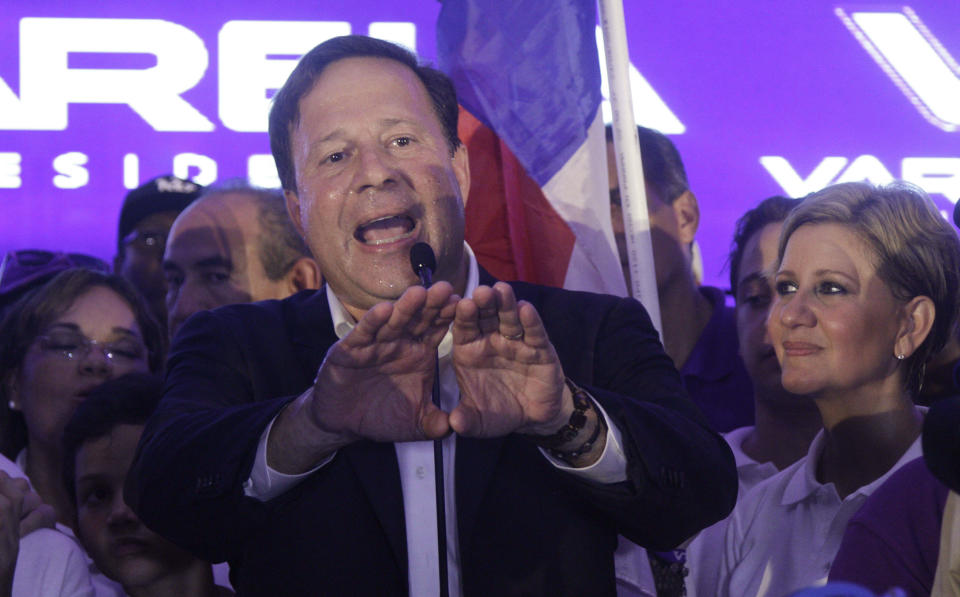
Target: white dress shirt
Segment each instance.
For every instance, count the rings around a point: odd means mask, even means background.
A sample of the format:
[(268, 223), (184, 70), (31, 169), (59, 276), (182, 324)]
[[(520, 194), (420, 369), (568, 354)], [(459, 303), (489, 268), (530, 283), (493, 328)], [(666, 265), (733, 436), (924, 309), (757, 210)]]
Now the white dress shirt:
[(727, 597), (781, 597), (801, 588), (824, 585), (848, 522), (872, 492), (904, 464), (923, 455), (919, 438), (909, 447), (892, 468), (879, 478), (841, 499), (833, 483), (821, 484), (816, 480), (816, 467), (824, 447), (824, 432), (820, 431), (813, 441), (807, 455), (789, 467), (759, 484), (738, 502), (728, 521), (716, 595)]
[[(409, 594), (419, 596), (439, 595), (438, 558), (433, 441), (394, 443), (398, 459), (403, 497), (409, 573)], [(456, 512), (454, 474), (456, 435), (452, 434), (443, 440), (443, 469), (447, 539), (447, 554), (450, 597), (461, 597), (459, 553)], [(626, 458), (623, 452), (620, 432), (599, 405), (595, 403), (607, 426), (606, 446), (598, 462), (588, 467), (573, 468), (541, 451), (554, 466), (575, 475), (600, 483), (613, 483), (626, 480)], [(272, 421), (261, 436), (250, 477), (244, 487), (246, 495), (265, 501), (282, 494), (333, 459), (335, 454), (310, 471), (299, 475), (286, 475), (267, 466), (266, 447)], [(459, 401), (459, 390), (452, 364), (452, 333), (448, 331), (438, 346), (442, 410), (450, 412)], [(328, 285), (326, 290), (335, 332), (338, 338), (343, 338), (353, 329), (355, 322)], [(479, 267), (471, 249), (465, 244), (465, 252), (469, 260), (468, 278), (464, 296), (470, 297), (479, 284)]]
[[(688, 597), (713, 597), (716, 593), (721, 564), (721, 556), (724, 546), (724, 537), (729, 517), (701, 531), (689, 544), (686, 551), (688, 574), (685, 578)], [(738, 502), (755, 486), (776, 474), (779, 470), (770, 462), (760, 463), (743, 452), (742, 443), (755, 427), (745, 426), (731, 431), (723, 435), (734, 455), (738, 476)]]

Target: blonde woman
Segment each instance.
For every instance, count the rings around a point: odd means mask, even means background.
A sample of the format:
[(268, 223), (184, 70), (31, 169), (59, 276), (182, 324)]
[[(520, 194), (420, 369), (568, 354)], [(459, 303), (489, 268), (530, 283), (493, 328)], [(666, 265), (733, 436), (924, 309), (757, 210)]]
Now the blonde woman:
[(779, 245), (775, 279), (776, 297), (766, 326), (781, 366), (784, 389), (814, 399), (825, 428), (813, 441), (806, 457), (755, 487), (736, 506), (726, 533), (718, 594), (731, 596), (784, 595), (801, 588), (824, 583), (848, 521), (871, 492), (895, 470), (921, 454), (919, 438), (924, 412), (912, 403), (921, 385), (925, 360), (943, 346), (957, 317), (960, 280), (960, 241), (929, 198), (917, 188), (902, 184), (879, 188), (862, 182), (831, 186), (804, 199), (785, 221)]

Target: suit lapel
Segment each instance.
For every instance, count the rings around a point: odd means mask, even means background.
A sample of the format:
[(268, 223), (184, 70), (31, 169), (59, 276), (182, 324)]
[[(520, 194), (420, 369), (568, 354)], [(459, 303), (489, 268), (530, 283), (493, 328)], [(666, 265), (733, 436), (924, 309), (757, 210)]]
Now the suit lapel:
[[(458, 436), (456, 440), (456, 456), (455, 475), (458, 531), (461, 548), (461, 557), (465, 552), (463, 546), (468, 545), (475, 531), (479, 509), (495, 472), (505, 438), (479, 439)], [(479, 270), (479, 285), (493, 286), (498, 280), (478, 264)]]
[(299, 300), (295, 303), (286, 302), (285, 307), (289, 311), (283, 315), (287, 325), (287, 333), (295, 347), (301, 369), (308, 375), (310, 380), (314, 379), (318, 368), (329, 349), (337, 340), (333, 327), (325, 286), (311, 294), (304, 293), (303, 300)]
[(322, 286), (319, 290), (301, 292), (292, 299), (284, 302), (284, 319), (287, 323), (289, 336), (293, 342), (299, 345), (316, 346), (322, 346), (326, 349), (337, 340), (333, 327), (329, 304), (327, 299), (326, 286)]
[[(395, 449), (392, 444), (368, 442), (364, 441), (352, 445), (342, 450), (342, 455), (351, 466), (370, 502), (391, 546), (399, 570), (406, 578), (408, 571), (402, 492)], [(295, 346), (302, 370), (312, 379), (329, 349), (337, 340), (332, 321), (326, 288), (322, 287), (292, 307), (286, 319), (288, 323), (288, 333)]]
[(393, 550), (397, 565), (406, 579), (408, 568), (402, 492), (397, 458), (393, 444), (363, 441), (346, 448), (343, 452), (360, 481)]
[(504, 438), (483, 439), (469, 438), (458, 436), (456, 440), (455, 475), (457, 518), (459, 541), (461, 545), (461, 554), (465, 553), (462, 546), (467, 545), (473, 535), (476, 525), (479, 508), (492, 478), (504, 443)]

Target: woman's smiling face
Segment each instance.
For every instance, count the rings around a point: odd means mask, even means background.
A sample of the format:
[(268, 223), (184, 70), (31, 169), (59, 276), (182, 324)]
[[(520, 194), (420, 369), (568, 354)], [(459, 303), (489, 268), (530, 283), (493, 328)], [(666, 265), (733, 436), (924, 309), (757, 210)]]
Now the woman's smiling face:
[(775, 282), (776, 295), (768, 322), (768, 328), (782, 371), (783, 387), (793, 393), (814, 395), (860, 389), (884, 382), (897, 373), (895, 346), (902, 319), (902, 306), (878, 275), (874, 256), (863, 241), (848, 228), (838, 223), (803, 224), (789, 237)]

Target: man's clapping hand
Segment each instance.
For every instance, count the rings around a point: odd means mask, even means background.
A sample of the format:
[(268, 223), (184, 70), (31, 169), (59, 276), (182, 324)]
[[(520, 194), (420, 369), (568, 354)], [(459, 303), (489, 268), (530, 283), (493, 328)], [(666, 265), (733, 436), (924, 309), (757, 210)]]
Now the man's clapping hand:
[[(352, 331), (331, 347), (318, 371), (314, 385), (281, 413), (278, 424), (298, 428), (269, 445), (270, 465), (284, 472), (304, 472), (339, 448), (361, 439), (385, 442), (399, 442), (441, 438), (452, 431), (471, 437), (500, 437), (514, 432), (548, 436), (564, 426), (573, 411), (572, 394), (564, 382), (563, 369), (534, 306), (517, 300), (508, 283), (477, 287), (471, 298), (459, 298), (447, 282), (439, 282), (427, 289), (412, 285), (396, 301), (377, 304), (363, 315)], [(452, 360), (460, 391), (460, 403), (450, 414), (439, 409), (431, 401), (438, 346), (451, 326), (453, 337)]]
[(439, 282), (428, 289), (418, 286), (409, 287), (397, 301), (380, 303), (367, 311), (350, 333), (331, 347), (319, 370), (314, 387), (314, 398), (310, 413), (319, 428), (349, 438), (362, 438), (377, 441), (406, 441), (441, 438), (449, 432), (448, 416), (431, 402), (437, 348), (454, 318), (457, 297), (449, 283)]
[[(495, 437), (515, 432), (549, 435), (565, 424), (573, 407), (558, 358), (533, 305), (517, 301), (511, 287), (505, 283), (478, 287), (472, 297), (463, 299), (453, 294), (451, 285), (440, 281), (428, 290), (416, 285), (406, 290), (397, 301), (381, 303), (368, 310), (351, 332), (331, 348), (319, 370), (314, 388), (310, 413), (318, 427), (345, 440), (406, 441), (441, 438), (452, 429), (464, 436)], [(430, 400), (436, 361), (436, 350), (452, 322), (453, 363), (461, 393), (459, 406), (449, 414), (438, 409)]]
[(526, 302), (517, 302), (511, 286), (499, 281), (493, 287), (479, 286), (471, 298), (459, 301), (453, 326), (453, 361), (460, 390), (460, 403), (450, 415), (450, 426), (463, 436), (498, 437), (514, 432), (538, 435), (550, 435), (566, 423), (573, 409), (572, 401), (557, 354), (534, 307)]

